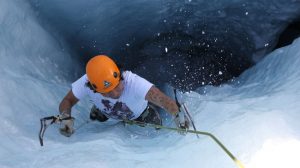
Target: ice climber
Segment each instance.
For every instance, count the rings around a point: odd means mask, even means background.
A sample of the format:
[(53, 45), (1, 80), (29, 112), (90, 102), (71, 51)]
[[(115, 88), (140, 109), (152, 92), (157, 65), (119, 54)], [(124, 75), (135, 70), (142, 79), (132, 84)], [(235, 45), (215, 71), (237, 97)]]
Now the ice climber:
[(98, 55), (89, 60), (86, 66), (86, 74), (74, 82), (71, 89), (62, 100), (59, 106), (60, 118), (71, 118), (67, 120), (62, 120), (62, 126), (60, 129), (60, 133), (68, 137), (74, 133), (74, 121), (71, 117), (72, 107), (80, 100), (88, 96), (93, 103), (93, 107), (91, 108), (90, 117), (91, 120), (96, 120), (100, 122), (105, 122), (110, 118), (121, 121), (126, 120), (133, 120), (146, 123), (161, 125), (162, 121), (160, 116), (156, 108), (160, 107), (174, 116), (176, 125), (180, 128), (188, 129), (189, 125), (188, 121), (182, 118), (183, 115), (179, 115), (181, 111), (175, 101), (162, 92), (150, 82), (143, 78), (129, 71), (121, 71), (113, 60), (107, 56), (103, 55)]

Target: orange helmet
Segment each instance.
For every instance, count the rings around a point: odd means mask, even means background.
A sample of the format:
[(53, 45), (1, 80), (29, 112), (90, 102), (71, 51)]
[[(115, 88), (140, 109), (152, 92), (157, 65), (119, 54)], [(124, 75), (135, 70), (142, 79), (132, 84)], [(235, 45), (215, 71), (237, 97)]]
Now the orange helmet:
[(89, 60), (86, 66), (86, 73), (89, 81), (95, 91), (102, 93), (106, 93), (111, 91), (112, 90), (119, 84), (120, 80), (120, 71), (114, 61), (107, 56), (105, 55), (98, 55)]

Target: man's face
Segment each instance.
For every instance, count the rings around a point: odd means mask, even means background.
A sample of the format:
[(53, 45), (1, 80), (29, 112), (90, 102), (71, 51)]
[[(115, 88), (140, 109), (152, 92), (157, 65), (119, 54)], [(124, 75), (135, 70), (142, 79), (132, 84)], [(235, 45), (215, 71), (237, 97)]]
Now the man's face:
[(124, 86), (122, 81), (120, 81), (118, 85), (111, 91), (106, 93), (101, 93), (104, 97), (108, 97), (114, 99), (118, 99), (121, 95), (124, 89)]

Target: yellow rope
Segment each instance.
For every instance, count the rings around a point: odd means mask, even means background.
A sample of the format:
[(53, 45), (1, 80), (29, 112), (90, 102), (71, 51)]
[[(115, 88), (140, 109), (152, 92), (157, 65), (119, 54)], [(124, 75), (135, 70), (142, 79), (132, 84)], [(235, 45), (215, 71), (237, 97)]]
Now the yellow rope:
[(158, 125), (147, 123), (131, 120), (124, 120), (124, 122), (131, 125), (148, 126), (152, 127), (157, 128), (165, 129), (174, 131), (185, 132), (197, 134), (204, 135), (208, 136), (214, 140), (225, 152), (235, 163), (239, 168), (245, 168), (241, 162), (223, 145), (214, 135), (208, 132), (199, 131), (195, 130), (187, 130), (179, 128), (167, 127), (160, 125)]

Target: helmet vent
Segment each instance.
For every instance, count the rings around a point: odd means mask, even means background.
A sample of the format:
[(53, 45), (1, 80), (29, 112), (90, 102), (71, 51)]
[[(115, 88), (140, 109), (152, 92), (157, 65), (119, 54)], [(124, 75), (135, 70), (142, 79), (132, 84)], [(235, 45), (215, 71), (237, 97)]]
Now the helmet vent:
[(118, 73), (116, 72), (113, 73), (114, 78), (117, 78), (118, 77)]

